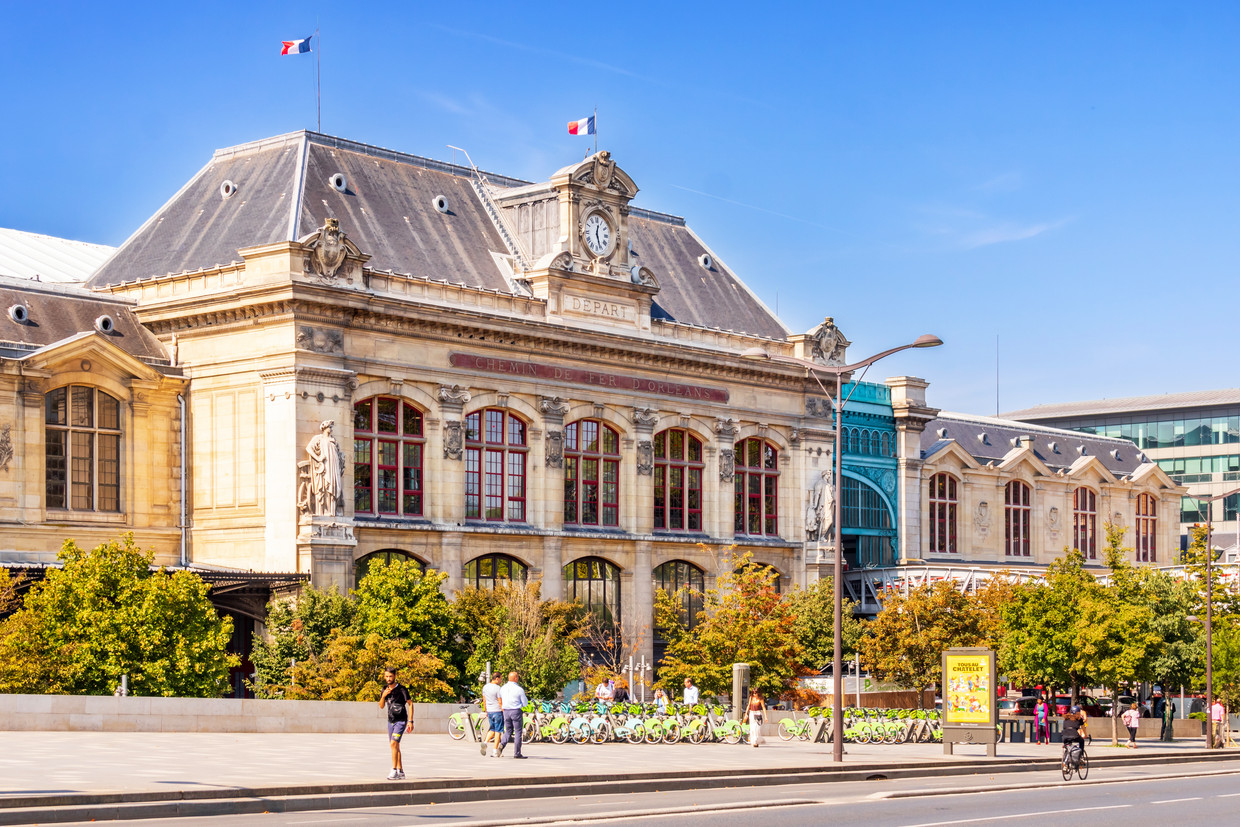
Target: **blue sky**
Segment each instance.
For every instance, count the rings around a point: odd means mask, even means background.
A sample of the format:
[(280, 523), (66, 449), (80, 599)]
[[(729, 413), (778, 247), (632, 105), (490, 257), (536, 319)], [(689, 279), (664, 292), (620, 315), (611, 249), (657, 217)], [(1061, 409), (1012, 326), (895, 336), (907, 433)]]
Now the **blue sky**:
[(449, 144), (463, 146), (484, 169), (538, 181), (593, 146), (567, 134), (564, 123), (599, 110), (600, 142), (642, 187), (636, 204), (685, 216), (696, 231), (795, 330), (806, 330), (830, 314), (854, 343), (849, 355), (859, 358), (930, 331), (945, 339), (945, 347), (897, 355), (875, 367), (868, 379), (906, 373), (929, 378), (931, 405), (993, 415), (997, 334), (1002, 410), (1049, 402), (1236, 386), (1235, 370), (1222, 367), (1237, 335), (1240, 196), (1240, 4), (1232, 3), (562, 3), (12, 3), (6, 3), (0, 51), (8, 115), (0, 132), (5, 167), (0, 226), (118, 245), (222, 147), (316, 125), (311, 56), (278, 57), (279, 42), (322, 30), (323, 132), (417, 154), (450, 160)]

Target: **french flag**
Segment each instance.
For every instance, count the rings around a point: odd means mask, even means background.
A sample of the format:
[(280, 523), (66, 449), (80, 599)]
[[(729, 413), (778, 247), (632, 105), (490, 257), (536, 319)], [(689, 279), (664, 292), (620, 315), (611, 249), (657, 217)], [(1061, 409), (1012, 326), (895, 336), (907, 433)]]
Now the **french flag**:
[(310, 42), (313, 36), (302, 39), (291, 41), (282, 41), (281, 55), (291, 55), (311, 52), (311, 47)]
[(568, 133), (571, 135), (590, 135), (595, 134), (595, 117), (592, 116), (587, 118), (582, 119), (568, 123)]

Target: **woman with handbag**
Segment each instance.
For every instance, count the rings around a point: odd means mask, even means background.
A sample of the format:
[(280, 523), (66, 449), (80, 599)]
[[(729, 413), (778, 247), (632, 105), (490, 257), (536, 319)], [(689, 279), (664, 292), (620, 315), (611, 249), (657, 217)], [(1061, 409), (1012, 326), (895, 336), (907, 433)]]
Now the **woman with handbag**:
[(766, 708), (763, 697), (759, 691), (752, 689), (747, 709), (749, 728), (749, 739), (752, 746), (756, 748), (763, 742), (761, 730), (765, 715)]

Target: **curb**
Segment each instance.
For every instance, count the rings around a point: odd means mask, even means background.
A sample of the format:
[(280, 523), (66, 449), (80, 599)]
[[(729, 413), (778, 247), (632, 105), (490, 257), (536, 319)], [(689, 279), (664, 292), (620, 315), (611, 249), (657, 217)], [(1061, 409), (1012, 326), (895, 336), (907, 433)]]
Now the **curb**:
[[(312, 785), (245, 789), (183, 790), (147, 792), (20, 796), (0, 797), (0, 825), (83, 821), (298, 812), (551, 797), (631, 793), (731, 787), (755, 787), (837, 782), (921, 778), (1021, 772), (1059, 767), (1058, 758), (1019, 758), (995, 762), (978, 760), (928, 765), (924, 762), (876, 763), (806, 768), (776, 768), (636, 773), (587, 780), (577, 776), (550, 776), (527, 778), (452, 779), (336, 785)], [(1199, 761), (1236, 760), (1237, 756), (1203, 750), (1198, 752), (1140, 757), (1096, 758), (1092, 767)], [(955, 791), (909, 791), (924, 795), (947, 794)], [(991, 785), (995, 790), (1020, 785)]]
[(1033, 782), (1021, 784), (979, 786), (966, 789), (935, 789), (892, 791), (874, 794), (871, 799), (880, 800), (982, 793), (1016, 791), (1050, 788), (1058, 788), (1151, 781), (1231, 775), (1238, 773), (1240, 769), (1232, 770), (1212, 770), (1190, 773), (1173, 773), (1126, 778), (1065, 781), (1061, 779), (1053, 781)]

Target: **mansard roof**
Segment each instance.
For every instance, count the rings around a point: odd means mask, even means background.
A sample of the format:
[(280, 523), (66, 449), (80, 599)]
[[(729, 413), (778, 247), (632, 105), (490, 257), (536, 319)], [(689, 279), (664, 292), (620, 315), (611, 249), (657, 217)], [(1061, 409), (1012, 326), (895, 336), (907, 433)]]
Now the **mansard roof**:
[[(0, 276), (0, 357), (19, 358), (79, 334), (95, 332), (97, 319), (105, 315), (111, 318), (114, 327), (106, 334), (107, 341), (148, 364), (162, 366), (168, 365), (168, 355), (156, 337), (139, 323), (128, 301), (90, 292), (78, 286), (66, 284), (51, 284), (24, 279)], [(11, 310), (14, 306), (23, 306), (26, 316), (24, 321), (16, 321)]]
[[(367, 266), (510, 293), (516, 290), (496, 259), (510, 254), (475, 187), (472, 169), (310, 132), (298, 132), (216, 151), (212, 159), (125, 243), (88, 283), (96, 289), (144, 278), (214, 267), (241, 260), (238, 249), (299, 239), (321, 227), (327, 217), (338, 218), (342, 230), (370, 259)], [(654, 315), (691, 324), (784, 339), (789, 333), (782, 323), (706, 246), (680, 218), (633, 207), (629, 216), (630, 235), (637, 261), (656, 274), (660, 288)], [(499, 190), (530, 186), (530, 182), (485, 172), (487, 182)], [(345, 177), (342, 191), (329, 180), (338, 173)], [(447, 201), (446, 212), (436, 208), (435, 199), (442, 195)], [(710, 255), (711, 267), (701, 265), (702, 254)], [(225, 196), (225, 182), (235, 189)]]
[(1083, 456), (1095, 457), (1108, 472), (1117, 478), (1131, 475), (1145, 465), (1151, 464), (1142, 452), (1129, 440), (1090, 435), (1079, 432), (990, 417), (940, 411), (939, 416), (927, 425), (921, 436), (921, 455), (926, 458), (943, 449), (943, 442), (954, 441), (982, 465), (993, 462), (998, 466), (1015, 451), (1020, 437), (1029, 437), (1032, 443), (1030, 447), (1035, 457), (1052, 471), (1069, 470)]
[(1240, 388), (1211, 390), (1059, 403), (1045, 404), (1007, 413), (1004, 417), (1026, 421), (1131, 414), (1161, 411), (1169, 411), (1240, 405)]

